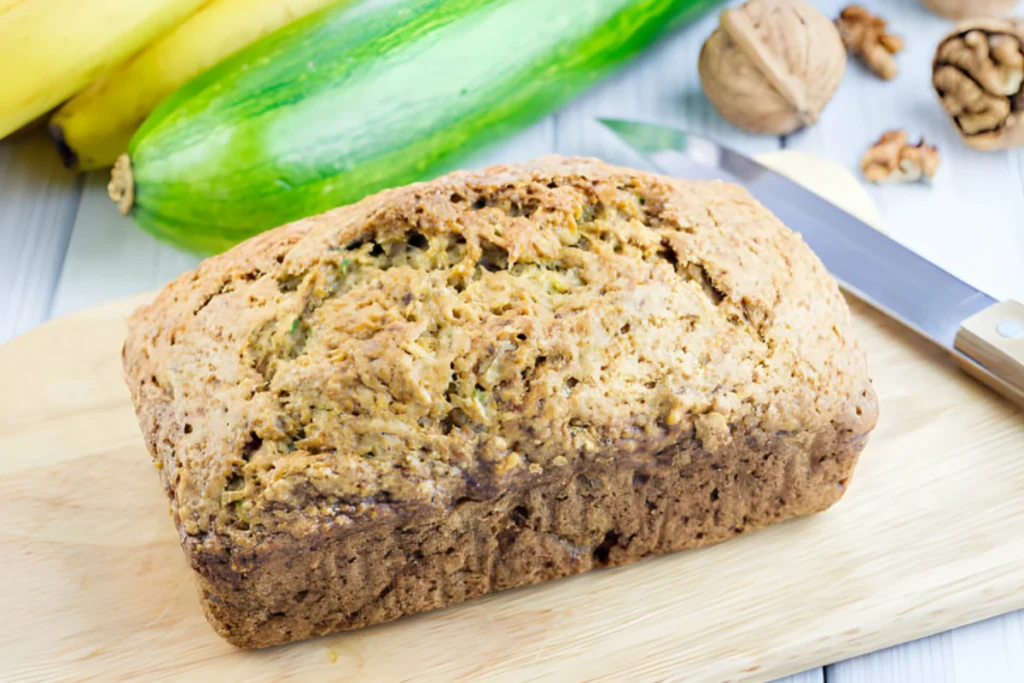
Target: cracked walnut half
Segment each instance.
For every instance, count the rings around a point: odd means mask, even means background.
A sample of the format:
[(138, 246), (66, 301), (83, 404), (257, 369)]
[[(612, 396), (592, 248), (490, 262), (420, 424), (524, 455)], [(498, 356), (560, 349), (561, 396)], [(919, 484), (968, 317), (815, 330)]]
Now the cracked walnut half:
[(945, 110), (967, 144), (978, 150), (1004, 149), (1024, 144), (1024, 42), (1024, 23), (1016, 20), (980, 20), (961, 25), (938, 45), (933, 64), (933, 86)]

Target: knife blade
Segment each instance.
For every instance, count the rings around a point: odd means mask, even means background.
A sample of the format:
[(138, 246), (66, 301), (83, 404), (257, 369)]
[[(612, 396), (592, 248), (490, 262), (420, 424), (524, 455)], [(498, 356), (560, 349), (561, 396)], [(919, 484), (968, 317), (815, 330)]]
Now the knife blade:
[(741, 185), (791, 229), (800, 234), (843, 289), (952, 353), (966, 371), (1024, 406), (1024, 306), (1014, 301), (1001, 302), (968, 284), (801, 185), (739, 153), (704, 138), (676, 128), (637, 121), (603, 118), (597, 120), (663, 174), (683, 179), (722, 180)]

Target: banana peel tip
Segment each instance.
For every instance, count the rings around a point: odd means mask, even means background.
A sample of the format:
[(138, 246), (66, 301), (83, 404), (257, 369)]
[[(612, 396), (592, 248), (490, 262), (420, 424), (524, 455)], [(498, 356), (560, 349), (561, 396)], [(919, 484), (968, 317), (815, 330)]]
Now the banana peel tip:
[(59, 124), (51, 122), (47, 125), (47, 130), (56, 147), (58, 153), (65, 167), (69, 169), (77, 169), (79, 160), (77, 155), (67, 142), (63, 129)]

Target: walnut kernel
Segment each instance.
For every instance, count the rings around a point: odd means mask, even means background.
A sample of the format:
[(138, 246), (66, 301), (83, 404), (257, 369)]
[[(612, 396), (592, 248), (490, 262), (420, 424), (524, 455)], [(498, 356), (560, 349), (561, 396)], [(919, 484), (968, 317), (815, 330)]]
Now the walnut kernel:
[(856, 56), (881, 78), (888, 80), (896, 76), (898, 69), (893, 56), (904, 49), (903, 38), (887, 32), (887, 21), (874, 15), (860, 5), (850, 5), (842, 10), (836, 22), (840, 34), (848, 50)]
[(915, 182), (934, 178), (940, 165), (940, 158), (936, 147), (926, 145), (923, 139), (916, 145), (909, 145), (906, 132), (900, 130), (887, 131), (865, 154), (861, 164), (863, 173), (866, 179), (874, 183), (887, 182)]

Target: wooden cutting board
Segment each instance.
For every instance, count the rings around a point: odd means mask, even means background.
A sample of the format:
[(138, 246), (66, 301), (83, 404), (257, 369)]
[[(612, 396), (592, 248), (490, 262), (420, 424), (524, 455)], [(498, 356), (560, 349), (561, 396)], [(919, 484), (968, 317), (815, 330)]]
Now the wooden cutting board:
[(1024, 414), (957, 371), (943, 354), (857, 302), (850, 301), (867, 345), (881, 405), (881, 418), (844, 499), (826, 513), (772, 527), (722, 544), (505, 593), (360, 631), (259, 651), (237, 651), (214, 635), (201, 613), (158, 478), (149, 462), (121, 377), (120, 358), (124, 315), (148, 298), (145, 294), (49, 322), (0, 348), (0, 646), (0, 679), (307, 680), (657, 680), (712, 681), (767, 680), (1024, 607)]

